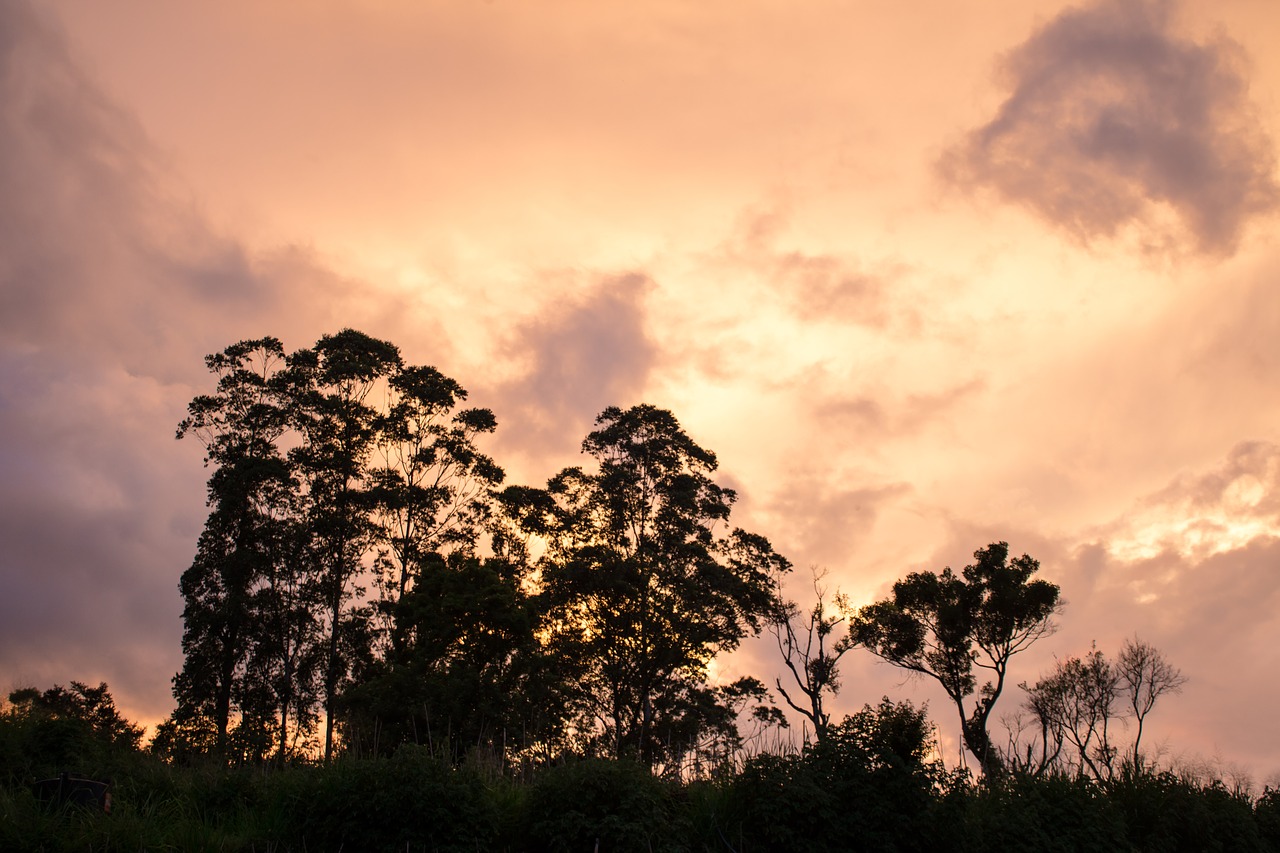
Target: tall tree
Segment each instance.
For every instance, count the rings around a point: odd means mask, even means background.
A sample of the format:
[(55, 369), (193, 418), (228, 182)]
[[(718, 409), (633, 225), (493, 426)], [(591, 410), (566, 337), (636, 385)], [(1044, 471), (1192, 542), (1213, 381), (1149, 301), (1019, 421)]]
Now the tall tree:
[(180, 588), (184, 601), (183, 668), (173, 681), (178, 717), (197, 727), (207, 723), (213, 730), (215, 751), (225, 756), (237, 685), (242, 677), (255, 626), (252, 597), (256, 583), (282, 567), (281, 528), (290, 510), (291, 474), (277, 443), (288, 426), (281, 395), (280, 372), (285, 363), (282, 345), (276, 338), (241, 341), (205, 358), (209, 370), (218, 378), (214, 394), (196, 396), (188, 406), (188, 416), (178, 425), (177, 438), (195, 434), (206, 447), (205, 464), (214, 468), (208, 483), (209, 515), (197, 546), (196, 558), (180, 579)]
[(738, 529), (723, 534), (736, 495), (710, 479), (717, 459), (688, 436), (670, 412), (647, 404), (627, 409), (607, 408), (581, 447), (597, 463), (594, 473), (569, 467), (551, 479), (544, 494), (529, 489), (507, 490), (505, 504), (527, 529), (546, 539), (546, 552), (538, 563), (547, 642), (567, 665), (579, 667), (576, 696), (577, 725), (589, 748), (638, 759), (654, 767), (673, 753), (668, 747), (674, 737), (688, 738), (688, 714), (709, 698), (708, 664), (719, 653), (732, 650), (776, 609), (774, 578), (790, 566), (764, 538)]
[(310, 557), (314, 572), (314, 594), (321, 613), (324, 636), (321, 669), (325, 717), (324, 758), (331, 758), (338, 697), (354, 665), (371, 654), (367, 647), (369, 610), (362, 605), (364, 560), (374, 534), (366, 489), (369, 458), (377, 432), (378, 412), (366, 401), (372, 391), (402, 365), (397, 346), (346, 328), (336, 334), (323, 336), (314, 347), (290, 354), (287, 373), (291, 396), (290, 417), (302, 440), (288, 454), (303, 485), (306, 527), (310, 537)]
[[(1007, 542), (997, 542), (975, 552), (975, 563), (965, 567), (959, 576), (948, 566), (942, 573), (916, 572), (895, 583), (890, 597), (860, 609), (849, 626), (854, 643), (894, 665), (938, 680), (958, 712), (963, 740), (986, 774), (999, 774), (1004, 767), (999, 751), (992, 743), (988, 726), (992, 711), (1004, 688), (1010, 659), (1053, 630), (1052, 617), (1059, 607), (1059, 587), (1035, 577), (1040, 563), (1026, 555), (1009, 560)], [(987, 679), (979, 688), (978, 673), (985, 670)], [(970, 709), (966, 703), (977, 690), (977, 697)]]
[[(384, 610), (393, 611), (419, 577), (426, 561), (438, 553), (454, 550), (473, 553), (487, 517), (492, 489), (502, 482), (503, 471), (476, 447), (476, 438), (497, 428), (490, 409), (453, 410), (468, 394), (458, 383), (429, 366), (403, 366), (388, 379), (388, 405), (379, 420), (373, 464), (369, 473), (369, 495), (375, 518), (377, 539), (384, 550), (379, 558), (379, 586)], [(393, 646), (403, 644), (402, 632), (392, 630)]]

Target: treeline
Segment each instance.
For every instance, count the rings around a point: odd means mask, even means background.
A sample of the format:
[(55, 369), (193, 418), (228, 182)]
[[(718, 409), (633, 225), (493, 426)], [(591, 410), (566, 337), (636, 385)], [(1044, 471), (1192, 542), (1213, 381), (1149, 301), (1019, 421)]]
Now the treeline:
[[(215, 388), (193, 400), (176, 434), (197, 437), (207, 450), (209, 515), (179, 589), (184, 600), (183, 669), (172, 679), (176, 708), (144, 749), (141, 728), (119, 716), (106, 686), (15, 690), (0, 716), (0, 756), (5, 772), (2, 849), (129, 849), (726, 850), (1280, 850), (1280, 796), (1169, 773), (1144, 754), (1141, 737), (1156, 703), (1186, 681), (1159, 650), (1134, 637), (1113, 658), (1098, 649), (1060, 661), (1036, 682), (1013, 681), (1012, 658), (1053, 631), (1062, 606), (1058, 586), (1039, 577), (1039, 562), (999, 541), (977, 550), (970, 566), (907, 573), (884, 599), (857, 609), (815, 575), (812, 602), (802, 605), (781, 594), (790, 565), (762, 536), (730, 525), (736, 493), (715, 483), (716, 456), (690, 439), (670, 412), (647, 405), (605, 409), (581, 445), (588, 464), (564, 469), (541, 487), (511, 485), (480, 444), (498, 426), (490, 410), (464, 407), (467, 391), (432, 367), (405, 364), (395, 345), (348, 329), (292, 353), (273, 337), (240, 342), (206, 358)], [(887, 700), (838, 720), (830, 713), (843, 657), (858, 649), (938, 683), (979, 774), (944, 767), (926, 708)], [(107, 818), (37, 804), (29, 783), (66, 770), (116, 779), (117, 809)], [(721, 684), (709, 676), (713, 659), (764, 630), (776, 638), (780, 674), (769, 687), (754, 677)], [(1011, 684), (1023, 691), (1018, 713), (994, 716)], [(806, 721), (798, 744), (774, 696)]]
[[(855, 610), (838, 591), (830, 601), (816, 576), (813, 606), (803, 607), (781, 595), (789, 564), (763, 536), (730, 526), (735, 493), (713, 481), (717, 457), (688, 437), (672, 413), (649, 405), (605, 409), (581, 445), (589, 465), (565, 468), (541, 487), (506, 485), (504, 471), (479, 445), (498, 426), (491, 410), (465, 407), (466, 390), (433, 367), (407, 364), (395, 345), (347, 328), (293, 353), (272, 337), (239, 342), (205, 358), (215, 387), (192, 400), (176, 435), (197, 437), (207, 450), (209, 513), (191, 566), (182, 574), (184, 666), (173, 680), (176, 708), (151, 741), (153, 750), (171, 760), (257, 765), (336, 756), (387, 756), (409, 743), (456, 762), (477, 751), (518, 773), (567, 758), (629, 758), (664, 776), (687, 777), (733, 771), (749, 754), (790, 742), (774, 694), (802, 718), (820, 743), (832, 728), (828, 701), (840, 689), (839, 660), (855, 647), (937, 682), (954, 708), (963, 744), (985, 775), (1069, 773), (1106, 781), (1125, 768), (1142, 771), (1142, 728), (1158, 699), (1181, 688), (1183, 677), (1157, 649), (1132, 638), (1114, 663), (1096, 648), (1023, 689), (1027, 699), (1004, 744), (990, 732), (997, 703), (1008, 688), (1011, 659), (1051, 631), (1061, 607), (1059, 586), (1039, 577), (1039, 562), (999, 541), (976, 551), (970, 566), (908, 573), (885, 599)], [(774, 634), (785, 673), (769, 689), (756, 677), (718, 684), (707, 677), (713, 659), (766, 628)], [(1136, 735), (1123, 745), (1118, 731), (1131, 721)]]
[[(708, 851), (958, 851), (1280, 851), (1280, 795), (1270, 790), (1255, 800), (1237, 789), (1165, 772), (1121, 772), (1102, 782), (1087, 776), (1006, 774), (976, 781), (966, 772), (947, 771), (932, 755), (928, 722), (922, 710), (886, 700), (832, 724), (825, 739), (793, 754), (754, 756), (735, 773), (698, 781), (663, 778), (631, 759), (577, 759), (543, 766), (529, 779), (516, 779), (474, 753), (459, 765), (424, 746), (404, 745), (390, 758), (341, 757), (329, 763), (280, 768), (202, 764), (181, 766), (139, 749), (103, 689), (74, 685), (70, 690), (32, 691), (0, 713), (0, 757), (7, 772), (0, 794), (0, 849), (8, 851), (277, 851), (353, 850), (370, 851)], [(64, 761), (114, 781), (111, 813), (38, 801), (24, 780), (52, 775)]]
[(691, 440), (671, 413), (651, 406), (604, 410), (582, 446), (592, 465), (564, 469), (543, 487), (503, 486), (504, 471), (477, 446), (497, 426), (491, 410), (462, 407), (466, 390), (433, 368), (406, 364), (395, 345), (346, 329), (291, 354), (274, 338), (244, 341), (206, 358), (217, 388), (194, 399), (177, 435), (199, 437), (207, 451), (209, 515), (192, 566), (182, 575), (184, 667), (174, 680), (175, 711), (156, 733), (155, 749), (177, 761), (209, 756), (251, 764), (319, 754), (391, 755), (402, 743), (420, 744), (456, 759), (480, 749), (513, 764), (541, 764), (565, 755), (629, 757), (665, 773), (720, 764), (741, 745), (738, 721), (745, 708), (763, 722), (780, 722), (762, 683), (749, 677), (727, 685), (707, 682), (708, 663), (759, 629), (775, 610), (777, 578), (790, 568), (763, 537), (728, 526), (736, 494), (711, 480), (717, 457)]

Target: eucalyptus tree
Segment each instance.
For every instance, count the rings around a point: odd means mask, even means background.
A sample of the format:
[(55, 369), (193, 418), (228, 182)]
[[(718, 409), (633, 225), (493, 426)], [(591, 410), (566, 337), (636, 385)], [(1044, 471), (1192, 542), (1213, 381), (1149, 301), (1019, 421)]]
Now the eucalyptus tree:
[[(1028, 555), (1009, 559), (1007, 542), (996, 542), (974, 553), (975, 563), (965, 567), (958, 576), (949, 566), (941, 572), (916, 572), (895, 583), (890, 597), (859, 609), (850, 624), (853, 642), (891, 664), (937, 680), (958, 711), (964, 745), (978, 760), (985, 774), (998, 774), (1005, 768), (999, 751), (992, 743), (988, 726), (992, 711), (1004, 688), (1011, 658), (1053, 630), (1052, 616), (1059, 610), (1059, 586), (1034, 577), (1040, 564)], [(987, 679), (979, 686), (978, 675), (984, 671)], [(976, 691), (972, 707), (967, 704)]]
[(281, 377), (285, 359), (281, 342), (271, 336), (237, 343), (204, 359), (217, 381), (214, 393), (195, 397), (188, 406), (188, 416), (178, 425), (177, 438), (194, 435), (206, 446), (205, 465), (213, 467), (207, 490), (210, 512), (198, 542), (196, 556), (179, 581), (184, 603), (183, 668), (173, 679), (178, 708), (174, 715), (192, 727), (211, 726), (215, 750), (224, 756), (236, 696), (259, 625), (254, 608), (255, 587), (265, 578), (286, 569), (282, 545), (293, 509), (291, 472), (278, 443), (289, 426)]
[[(425, 565), (437, 554), (455, 551), (473, 554), (488, 516), (492, 490), (503, 481), (503, 470), (477, 448), (476, 438), (497, 428), (492, 411), (478, 407), (454, 411), (468, 393), (455, 381), (430, 366), (402, 366), (387, 379), (388, 406), (378, 419), (374, 453), (368, 476), (368, 492), (376, 526), (375, 533), (380, 546), (378, 583), (384, 608), (392, 613), (420, 577)], [(393, 646), (400, 647), (405, 639), (402, 631), (392, 629)]]
[(367, 402), (373, 390), (400, 369), (401, 359), (397, 346), (349, 328), (323, 337), (313, 347), (290, 354), (286, 372), (290, 398), (290, 421), (300, 440), (288, 453), (300, 483), (312, 578), (311, 588), (321, 625), (320, 670), (325, 721), (323, 752), (326, 761), (332, 756), (334, 727), (339, 695), (354, 666), (369, 661), (369, 608), (363, 604), (364, 588), (359, 584), (366, 570), (364, 559), (375, 537), (368, 487), (368, 465), (378, 431), (379, 411)]
[(689, 716), (714, 698), (708, 679), (708, 665), (717, 654), (733, 650), (776, 610), (775, 578), (790, 566), (763, 537), (726, 526), (737, 495), (710, 479), (717, 466), (715, 455), (692, 441), (669, 411), (644, 404), (625, 410), (611, 406), (600, 415), (581, 449), (595, 461), (594, 470), (570, 467), (551, 478), (545, 491), (522, 488), (506, 490), (503, 505), (523, 530), (545, 541), (545, 551), (537, 563), (542, 636), (569, 683), (577, 729), (587, 750), (637, 758), (653, 768), (671, 756), (674, 738), (688, 739)]

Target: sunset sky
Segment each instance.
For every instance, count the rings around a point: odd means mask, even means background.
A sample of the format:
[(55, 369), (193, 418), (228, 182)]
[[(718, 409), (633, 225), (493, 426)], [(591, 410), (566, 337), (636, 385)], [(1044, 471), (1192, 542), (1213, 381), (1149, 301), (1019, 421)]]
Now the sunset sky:
[[(1000, 539), (1038, 559), (1067, 602), (1058, 631), (1014, 663), (1014, 684), (1096, 644), (1112, 654), (1134, 633), (1159, 647), (1190, 679), (1182, 695), (1162, 700), (1143, 739), (1170, 761), (1248, 771), (1260, 787), (1280, 770), (1280, 245), (1274, 236), (1280, 202), (1280, 7), (1271, 0), (1168, 2), (729, 0), (619, 2), (490, 0), (161, 3), (154, 0), (0, 0), (0, 687), (106, 680), (128, 716), (154, 724), (171, 710), (170, 678), (181, 665), (179, 583), (205, 518), (203, 448), (173, 436), (190, 398), (211, 388), (201, 357), (238, 340), (274, 334), (293, 350), (348, 325), (398, 344), (408, 361), (433, 364), (496, 412), (500, 428), (487, 447), (515, 483), (536, 484), (571, 463), (601, 408), (647, 402), (671, 409), (741, 495), (734, 522), (767, 536), (797, 567), (789, 590), (804, 602), (811, 565), (862, 604), (911, 570), (965, 566), (975, 549)], [(954, 762), (956, 726), (942, 692), (855, 651), (845, 658), (841, 711), (889, 696), (927, 700)], [(720, 667), (771, 680), (779, 666), (769, 642), (756, 642)], [(1012, 713), (1023, 699), (1015, 685), (998, 707)]]

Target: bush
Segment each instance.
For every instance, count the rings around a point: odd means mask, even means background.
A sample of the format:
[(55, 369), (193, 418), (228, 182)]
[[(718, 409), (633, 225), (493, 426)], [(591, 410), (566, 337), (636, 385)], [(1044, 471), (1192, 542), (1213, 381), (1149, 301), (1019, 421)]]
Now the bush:
[(272, 842), (296, 849), (402, 851), (409, 847), (440, 851), (470, 851), (493, 848), (502, 822), (481, 778), (432, 756), (425, 748), (405, 746), (389, 760), (347, 759), (325, 768), (284, 772), (269, 785), (264, 821)]
[(633, 762), (592, 759), (571, 762), (546, 769), (534, 780), (525, 804), (524, 839), (533, 851), (616, 851), (687, 850), (692, 829), (682, 806), (682, 786), (655, 778), (646, 768)]
[(957, 840), (959, 848), (976, 851), (997, 850), (1076, 851), (1110, 851), (1128, 849), (1125, 822), (1107, 798), (1105, 790), (1091, 780), (1054, 776), (1035, 779), (1012, 776), (986, 782), (971, 792), (965, 814), (963, 835)]
[(1267, 849), (1255, 821), (1252, 804), (1244, 795), (1231, 793), (1219, 782), (1203, 785), (1181, 779), (1168, 772), (1153, 774), (1128, 774), (1108, 785), (1108, 799), (1124, 817), (1133, 849), (1155, 853), (1177, 853), (1183, 851), (1259, 851)]

